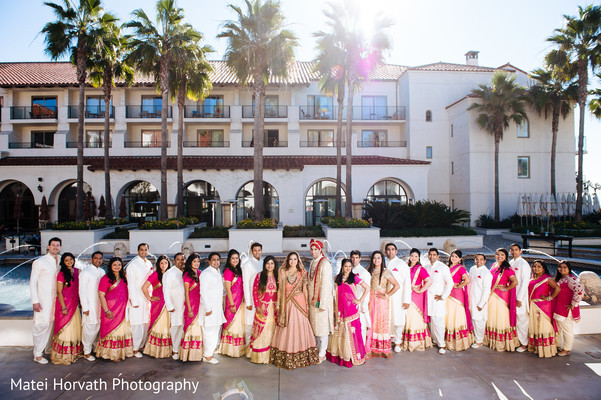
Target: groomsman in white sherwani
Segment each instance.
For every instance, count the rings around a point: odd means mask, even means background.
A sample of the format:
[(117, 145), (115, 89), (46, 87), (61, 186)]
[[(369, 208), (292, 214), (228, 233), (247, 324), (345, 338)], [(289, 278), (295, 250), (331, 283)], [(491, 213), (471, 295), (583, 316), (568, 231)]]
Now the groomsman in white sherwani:
[(449, 267), (439, 260), (439, 251), (435, 248), (431, 248), (428, 253), (428, 263), (423, 265), (429, 274), (432, 280), (432, 284), (428, 289), (427, 293), (428, 297), (428, 314), (430, 317), (430, 329), (433, 340), (439, 346), (439, 354), (446, 354), (445, 329), (446, 301), (452, 290), (454, 284)]
[(138, 358), (142, 358), (142, 352), (147, 336), (150, 317), (150, 303), (143, 293), (142, 287), (153, 271), (152, 263), (147, 258), (150, 247), (145, 243), (138, 244), (138, 256), (131, 260), (126, 269), (126, 273), (129, 296), (129, 316), (132, 332), (134, 356)]
[(183, 280), (183, 271), (185, 263), (185, 258), (184, 254), (180, 252), (175, 255), (174, 262), (176, 268), (170, 268), (164, 273), (162, 281), (165, 305), (169, 313), (170, 321), (170, 332), (172, 340), (173, 352), (172, 357), (175, 361), (179, 359), (178, 354), (179, 348), (183, 334), (183, 317), (185, 301), (185, 290)]
[(488, 301), (490, 296), (492, 283), (492, 275), (485, 264), (486, 260), (484, 254), (478, 253), (475, 258), (475, 265), (471, 267), (469, 273), (470, 277), (469, 290), (470, 311), (474, 328), (475, 343), (470, 347), (477, 348), (482, 346), (486, 323), (488, 315)]
[(528, 287), (531, 276), (531, 268), (528, 262), (521, 257), (522, 251), (521, 246), (514, 242), (510, 247), (510, 252), (513, 258), (510, 262), (511, 268), (515, 273), (518, 284), (516, 288), (516, 303), (517, 325), (516, 323), (517, 334), (521, 347), (516, 349), (517, 352), (525, 352), (528, 348), (529, 305), (528, 296)]
[(262, 265), (263, 261), (262, 252), (262, 244), (255, 242), (251, 245), (249, 257), (242, 261), (241, 269), (242, 269), (244, 301), (246, 306), (245, 315), (245, 334), (246, 344), (249, 345), (251, 335), (255, 312), (253, 297), (253, 286), (256, 275), (262, 271)]
[(91, 354), (94, 343), (98, 335), (100, 327), (100, 317), (101, 307), (98, 294), (98, 290), (100, 279), (105, 275), (105, 271), (101, 267), (103, 260), (103, 252), (97, 251), (92, 254), (91, 260), (91, 264), (80, 272), (79, 277), (79, 293), (82, 315), (82, 341), (84, 356), (82, 357), (88, 361), (94, 361), (95, 357)]
[(200, 315), (204, 316), (203, 327), (203, 361), (212, 364), (218, 364), (219, 362), (213, 355), (219, 343), (221, 326), (226, 321), (223, 309), (223, 302), (224, 290), (223, 279), (219, 269), (220, 265), (220, 258), (219, 254), (214, 252), (209, 255), (209, 267), (202, 271), (199, 278), (201, 305)]
[(57, 285), (56, 280), (59, 269), (59, 256), (62, 245), (61, 238), (55, 237), (49, 240), (46, 254), (33, 262), (30, 279), (30, 294), (34, 312), (32, 333), (33, 337), (33, 349), (34, 361), (40, 364), (47, 364), (48, 360), (42, 356), (49, 344), (53, 329), (54, 321), (54, 304), (57, 294), (56, 287)]
[[(361, 280), (369, 286), (371, 285), (371, 275), (361, 264), (361, 253), (357, 249), (350, 252), (351, 261), (353, 266), (352, 272), (360, 277)], [(371, 321), (369, 313), (369, 290), (368, 292), (359, 308), (363, 340), (366, 340), (368, 328), (371, 327)], [(357, 285), (355, 292), (356, 298), (360, 299), (365, 290), (361, 285)]]
[(386, 259), (386, 267), (397, 281), (400, 287), (391, 297), (391, 312), (392, 322), (391, 326), (394, 326), (394, 332), (391, 332), (391, 336), (394, 336), (394, 341), (395, 345), (394, 350), (397, 353), (401, 351), (401, 344), (403, 340), (403, 332), (406, 321), (406, 311), (409, 307), (411, 303), (411, 290), (410, 269), (406, 262), (397, 257), (397, 246), (393, 243), (387, 243), (385, 247)]

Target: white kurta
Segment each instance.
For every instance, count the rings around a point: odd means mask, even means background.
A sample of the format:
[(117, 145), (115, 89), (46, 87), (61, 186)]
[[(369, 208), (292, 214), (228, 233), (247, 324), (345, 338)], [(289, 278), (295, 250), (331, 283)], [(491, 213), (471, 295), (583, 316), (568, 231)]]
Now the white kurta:
[[(472, 320), (479, 321), (486, 321), (488, 316), (488, 302), (491, 291), (492, 281), (492, 275), (485, 265), (480, 267), (475, 265), (469, 270), (470, 282), (468, 288), (469, 292), (470, 310)], [(479, 306), (482, 310), (481, 311), (477, 310)]]
[[(360, 307), (360, 315), (365, 318), (361, 318), (361, 322), (367, 324), (367, 327), (371, 326), (371, 321), (369, 315), (369, 292), (365, 297)], [(371, 283), (371, 275), (360, 263), (357, 266), (353, 268), (352, 272), (360, 277), (360, 279), (364, 282), (369, 286)], [(362, 285), (357, 285), (355, 290), (356, 298), (360, 299), (366, 289)]]
[[(454, 283), (448, 266), (438, 260), (432, 265), (428, 260), (428, 263), (423, 265), (429, 274), (432, 280), (432, 284), (427, 291), (428, 301), (428, 315), (441, 317), (446, 316), (446, 301), (452, 290)], [(443, 300), (435, 300), (434, 296), (440, 295)]]
[(523, 314), (528, 314), (529, 303), (528, 298), (528, 287), (531, 276), (531, 268), (528, 262), (521, 257), (519, 257), (510, 261), (511, 268), (515, 273), (518, 284), (516, 288), (516, 300), (521, 302), (521, 307), (516, 307), (516, 312), (518, 315)]
[(163, 274), (162, 284), (164, 297), (167, 310), (175, 310), (170, 313), (170, 320), (171, 326), (176, 326), (183, 325), (183, 318), (185, 302), (185, 291), (183, 279), (183, 272), (176, 267), (172, 267)]
[(397, 281), (400, 287), (391, 297), (391, 310), (392, 322), (394, 326), (404, 326), (406, 319), (406, 311), (403, 306), (403, 304), (411, 304), (411, 287), (410, 270), (406, 262), (395, 256), (392, 260), (386, 260), (386, 266)]
[[(201, 308), (200, 312), (201, 319), (204, 318), (202, 325), (206, 327), (213, 326), (219, 326), (226, 322), (223, 310), (223, 302), (224, 290), (223, 279), (218, 269), (208, 266), (200, 275), (199, 279), (201, 302)], [(211, 312), (211, 315), (205, 316), (207, 312)]]
[(46, 325), (51, 324), (54, 320), (54, 303), (57, 295), (56, 292), (57, 281), (56, 280), (59, 269), (56, 259), (49, 254), (47, 254), (33, 261), (30, 279), (30, 292), (32, 304), (40, 303), (41, 308), (41, 312), (34, 312), (34, 317), (33, 319), (34, 325)]
[[(79, 296), (81, 305), (82, 317), (82, 325), (93, 324), (98, 324), (100, 321), (100, 317), (101, 307), (99, 299), (98, 290), (100, 279), (105, 275), (105, 271), (101, 268), (90, 265), (82, 270), (79, 275)], [(88, 315), (82, 314), (88, 311)]]
[(262, 271), (262, 265), (263, 259), (258, 260), (251, 255), (243, 261), (241, 267), (242, 271), (244, 300), (245, 306), (252, 306), (252, 310), (245, 309), (245, 326), (252, 326), (254, 318), (255, 311), (252, 293), (255, 276)]
[(153, 271), (152, 263), (147, 258), (145, 262), (141, 257), (137, 256), (129, 263), (126, 269), (126, 274), (128, 286), (129, 300), (129, 317), (131, 325), (135, 325), (148, 324), (150, 320), (150, 303), (143, 293), (142, 287)]

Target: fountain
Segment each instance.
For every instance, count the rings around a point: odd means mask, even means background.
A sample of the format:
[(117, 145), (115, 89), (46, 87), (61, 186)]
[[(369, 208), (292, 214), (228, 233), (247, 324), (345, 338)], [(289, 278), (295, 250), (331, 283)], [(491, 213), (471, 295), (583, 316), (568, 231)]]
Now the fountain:
[(169, 254), (170, 249), (175, 245), (177, 244), (181, 244), (181, 242), (179, 241), (174, 241), (168, 248), (166, 252), (165, 253), (166, 255)]
[(22, 248), (20, 247), (25, 247), (29, 248), (30, 247), (34, 247), (41, 248), (41, 246), (40, 245), (30, 244), (24, 244), (22, 245), (16, 246), (1, 252), (0, 251), (0, 255), (15, 251), (15, 249)]

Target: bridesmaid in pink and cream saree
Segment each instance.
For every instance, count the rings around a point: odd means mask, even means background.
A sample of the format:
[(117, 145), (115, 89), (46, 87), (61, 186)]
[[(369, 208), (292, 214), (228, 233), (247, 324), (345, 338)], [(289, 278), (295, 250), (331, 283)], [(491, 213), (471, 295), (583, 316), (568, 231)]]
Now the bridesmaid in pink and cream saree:
[(468, 292), (466, 287), (470, 281), (469, 275), (463, 265), (462, 254), (461, 250), (455, 250), (450, 254), (449, 263), (450, 271), (454, 284), (450, 294), (446, 301), (446, 306), (447, 310), (445, 324), (446, 328), (445, 337), (445, 341), (448, 349), (454, 351), (460, 351), (468, 349), (474, 341), (472, 320), (469, 308), (469, 303)]
[(179, 359), (182, 361), (202, 361), (203, 357), (203, 345), (202, 328), (199, 321), (200, 299), (199, 273), (200, 261), (200, 256), (194, 252), (187, 259), (184, 267), (183, 278), (185, 293), (184, 322), (184, 334), (182, 338), (179, 350)]
[(517, 337), (516, 324), (517, 317), (516, 312), (516, 287), (518, 283), (515, 274), (508, 261), (508, 253), (506, 249), (500, 248), (495, 251), (496, 262), (491, 268), (491, 274), (493, 275), (491, 292), (488, 305), (488, 316), (483, 343), (493, 349), (500, 351), (514, 351), (520, 344)]
[(72, 253), (66, 253), (62, 255), (60, 262), (60, 271), (57, 277), (57, 298), (55, 302), (55, 315), (54, 332), (51, 356), (51, 363), (56, 364), (69, 365), (77, 360), (82, 354), (82, 339), (81, 316), (79, 308), (79, 301), (78, 286), (79, 288), (78, 270), (74, 267), (75, 259)]
[(109, 262), (106, 275), (101, 278), (98, 290), (102, 310), (98, 344), (96, 348), (96, 357), (117, 361), (123, 360), (127, 357), (133, 357), (133, 343), (131, 329), (129, 322), (125, 319), (128, 300), (128, 291), (126, 279), (121, 258), (115, 257), (109, 260)]
[(276, 311), (276, 307), (278, 284), (278, 275), (276, 267), (276, 259), (272, 256), (268, 256), (264, 259), (262, 272), (258, 274), (255, 278), (253, 286), (253, 298), (256, 312), (255, 313), (250, 341), (245, 355), (249, 357), (251, 362), (259, 364), (266, 364), (270, 363), (271, 344), (274, 334), (277, 315)]
[(560, 293), (561, 289), (551, 276), (545, 263), (541, 260), (537, 260), (532, 263), (532, 271), (533, 277), (529, 283), (528, 290), (530, 304), (529, 313), (529, 341), (528, 350), (533, 353), (537, 354), (541, 357), (551, 357), (557, 354), (557, 348), (555, 339), (556, 333), (555, 321), (553, 318), (553, 299)]
[[(164, 358), (172, 356), (172, 342), (170, 332), (170, 326), (169, 313), (166, 308), (162, 284), (163, 275), (171, 266), (169, 258), (164, 255), (160, 255), (156, 262), (157, 268), (149, 277), (142, 287), (142, 291), (144, 295), (150, 302), (150, 312), (149, 331), (148, 338), (143, 353), (156, 358)], [(152, 296), (148, 289), (152, 286)]]
[(408, 351), (412, 351), (416, 350), (423, 351), (427, 348), (432, 346), (432, 341), (430, 333), (427, 326), (429, 319), (427, 309), (427, 290), (433, 282), (426, 269), (420, 264), (420, 251), (414, 248), (410, 250), (409, 262), (412, 293), (410, 308), (407, 311), (407, 318), (405, 326), (402, 346), (402, 350)]
[(223, 325), (219, 353), (225, 355), (232, 357), (240, 357), (245, 354), (246, 346), (245, 341), (244, 308), (245, 310), (242, 272), (240, 262), (240, 257), (239, 252), (233, 249), (229, 251), (223, 276), (224, 282), (224, 286), (226, 291), (224, 313), (226, 321)]
[[(352, 271), (353, 267), (350, 259), (343, 259), (341, 265), (341, 270), (335, 279), (336, 290), (335, 303), (335, 328), (333, 333), (330, 337), (326, 358), (334, 363), (351, 368), (352, 366), (364, 364), (366, 354), (359, 316), (359, 308), (363, 301), (369, 290), (369, 286), (356, 275)], [(358, 285), (364, 286), (363, 296), (359, 299), (356, 298), (355, 291)]]
[(568, 356), (572, 349), (574, 334), (574, 324), (580, 320), (579, 304), (583, 297), (584, 293), (584, 288), (578, 281), (577, 276), (572, 273), (570, 263), (566, 261), (561, 261), (558, 266), (555, 279), (561, 290), (554, 303), (554, 318), (556, 322), (558, 330), (556, 338), (557, 340), (557, 345), (561, 350), (557, 356)]

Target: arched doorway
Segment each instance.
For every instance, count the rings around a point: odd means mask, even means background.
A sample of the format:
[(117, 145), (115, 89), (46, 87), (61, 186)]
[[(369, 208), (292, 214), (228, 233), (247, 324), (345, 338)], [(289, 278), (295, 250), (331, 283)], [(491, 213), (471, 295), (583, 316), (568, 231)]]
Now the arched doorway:
[[(253, 217), (254, 207), (254, 182), (249, 180), (238, 192), (236, 198), (236, 217), (238, 221)], [(263, 201), (266, 218), (274, 218), (279, 221), (279, 197), (277, 192), (273, 186), (264, 181), (263, 184)]]
[(141, 222), (157, 220), (159, 215), (160, 197), (158, 190), (151, 183), (144, 181), (138, 181), (129, 185), (123, 194), (128, 210), (130, 222)]
[[(63, 188), (59, 196), (58, 201), (58, 222), (76, 221), (77, 216), (76, 207), (77, 183), (75, 182), (70, 184)], [(91, 193), (92, 189), (91, 186), (84, 182), (83, 184), (84, 194)]]
[[(321, 218), (328, 216), (333, 217), (335, 214), (336, 202), (336, 182), (329, 180), (321, 180), (312, 185), (307, 192), (305, 199), (305, 213), (306, 217), (305, 221), (306, 225), (321, 225)], [(344, 216), (346, 205), (346, 194), (343, 187), (341, 191), (342, 199), (342, 208), (341, 212)]]
[(407, 204), (409, 199), (407, 192), (403, 186), (398, 182), (390, 179), (386, 179), (378, 182), (369, 189), (366, 199), (368, 201), (384, 201), (390, 203), (394, 203)]
[(184, 214), (188, 217), (194, 217), (198, 218), (200, 222), (206, 222), (208, 226), (222, 225), (222, 207), (220, 203), (220, 196), (213, 186), (209, 183), (202, 180), (198, 180), (188, 184), (184, 190)]
[[(36, 207), (33, 195), (30, 189), (24, 184), (20, 182), (16, 182), (8, 185), (0, 192), (0, 225), (4, 225), (3, 228), (9, 231), (19, 232), (35, 230), (38, 228), (38, 208)], [(19, 198), (21, 212), (16, 215), (15, 210), (17, 199), (17, 195)]]

